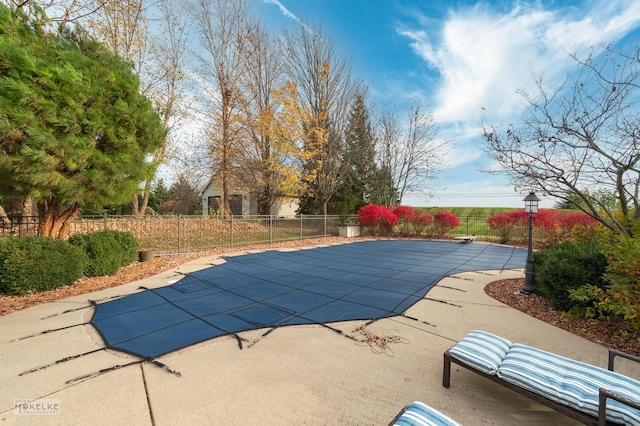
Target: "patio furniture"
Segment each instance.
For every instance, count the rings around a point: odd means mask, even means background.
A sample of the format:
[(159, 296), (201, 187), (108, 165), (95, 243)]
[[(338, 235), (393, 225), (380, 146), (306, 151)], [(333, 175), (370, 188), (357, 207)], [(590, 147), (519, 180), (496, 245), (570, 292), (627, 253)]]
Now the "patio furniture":
[(460, 236), (454, 237), (455, 240), (459, 240), (468, 243), (473, 242), (476, 238), (475, 234), (470, 236)]
[(508, 340), (484, 331), (474, 330), (455, 345), (444, 353), (443, 386), (449, 389), (450, 383), (451, 362), (459, 365), (585, 424), (594, 425), (617, 424), (640, 424), (640, 381), (625, 376), (613, 371), (615, 357), (619, 356), (640, 362), (640, 358), (610, 349), (608, 370), (518, 343), (513, 343)]
[(415, 401), (411, 405), (405, 406), (391, 422), (388, 426), (460, 426), (458, 423), (436, 410), (420, 401)]

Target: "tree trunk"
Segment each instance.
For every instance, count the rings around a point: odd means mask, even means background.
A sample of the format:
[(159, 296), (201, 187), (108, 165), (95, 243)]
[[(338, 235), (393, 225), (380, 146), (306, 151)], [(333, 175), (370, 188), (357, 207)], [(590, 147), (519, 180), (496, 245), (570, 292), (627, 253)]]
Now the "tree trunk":
[(231, 163), (230, 159), (231, 153), (231, 144), (232, 142), (230, 133), (231, 117), (231, 90), (223, 86), (223, 91), (222, 96), (223, 100), (222, 105), (222, 193), (223, 193), (221, 210), (224, 217), (228, 217), (231, 213), (229, 203), (230, 192), (229, 194), (229, 185), (231, 170)]
[(325, 216), (327, 215), (327, 211), (328, 201), (330, 200), (326, 199), (328, 200), (322, 200), (321, 203), (321, 214)]
[(48, 237), (56, 239), (66, 239), (70, 227), (72, 223), (78, 216), (81, 210), (80, 206), (74, 205), (69, 207), (56, 204), (53, 200), (49, 199), (37, 203), (38, 213), (39, 219), (38, 234), (43, 237)]
[(140, 216), (139, 205), (138, 195), (136, 192), (132, 197), (132, 210), (131, 212), (134, 217), (138, 217)]
[(147, 212), (151, 189), (151, 182), (149, 179), (145, 182), (145, 186), (143, 190), (142, 201), (141, 207), (139, 203), (140, 202), (139, 197), (137, 193), (133, 195), (132, 200), (132, 211), (131, 213), (135, 218), (140, 219), (144, 217)]
[(139, 212), (141, 217), (143, 217), (146, 215), (150, 196), (151, 188), (151, 180), (147, 180), (145, 184), (144, 192), (143, 194), (142, 205)]
[(27, 196), (24, 201), (23, 203), (22, 210), (22, 216), (29, 217), (33, 216), (33, 199), (31, 196)]
[(7, 229), (11, 228), (11, 221), (8, 217), (2, 205), (0, 205), (0, 227)]

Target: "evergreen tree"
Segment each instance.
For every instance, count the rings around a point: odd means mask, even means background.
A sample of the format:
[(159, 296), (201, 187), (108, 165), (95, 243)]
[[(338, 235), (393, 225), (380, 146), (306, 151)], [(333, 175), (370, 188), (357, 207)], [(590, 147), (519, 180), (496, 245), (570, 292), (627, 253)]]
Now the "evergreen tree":
[(192, 214), (201, 210), (200, 194), (183, 174), (180, 174), (169, 190), (170, 200), (176, 202), (176, 213), (185, 214)]
[(129, 64), (92, 39), (81, 29), (64, 29), (57, 33), (48, 32), (45, 15), (31, 20), (21, 13), (0, 5), (0, 163), (0, 195), (31, 196), (37, 203), (41, 235), (64, 239), (70, 224), (84, 207), (97, 210), (108, 204), (118, 204), (130, 199), (138, 189), (138, 184), (149, 175), (149, 165), (144, 159), (163, 143), (165, 131), (150, 102), (139, 93), (137, 80)]
[(393, 175), (389, 169), (383, 166), (375, 171), (373, 178), (373, 189), (372, 194), (369, 200), (369, 203), (389, 207), (399, 205), (401, 201), (399, 195), (399, 193), (394, 183)]
[(354, 214), (361, 207), (369, 203), (372, 191), (371, 186), (376, 171), (375, 156), (375, 139), (368, 108), (366, 104), (366, 92), (359, 92), (355, 98), (350, 113), (348, 125), (345, 137), (346, 147), (343, 163), (345, 167), (343, 178), (329, 204), (329, 212), (333, 214)]
[(163, 203), (168, 201), (171, 199), (171, 195), (168, 188), (167, 188), (163, 179), (158, 179), (153, 186), (152, 190), (149, 197), (149, 203), (148, 207), (154, 212), (159, 212), (159, 206)]
[(359, 208), (366, 204), (362, 195), (363, 187), (362, 183), (351, 169), (349, 170), (343, 175), (343, 179), (336, 192), (329, 202), (328, 205), (328, 214), (355, 214)]

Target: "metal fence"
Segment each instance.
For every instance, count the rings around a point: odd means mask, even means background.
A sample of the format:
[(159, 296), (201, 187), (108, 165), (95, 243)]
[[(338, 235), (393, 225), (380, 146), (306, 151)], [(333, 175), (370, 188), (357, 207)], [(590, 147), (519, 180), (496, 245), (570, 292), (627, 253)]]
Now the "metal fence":
[[(214, 216), (187, 216), (183, 215), (134, 217), (130, 216), (82, 216), (75, 220), (70, 227), (69, 235), (102, 230), (130, 231), (139, 241), (141, 249), (150, 250), (162, 254), (191, 252), (219, 247), (234, 247), (250, 244), (273, 243), (277, 242), (338, 235), (338, 226), (342, 223), (357, 224), (357, 216), (318, 215), (301, 215), (293, 217), (259, 216), (229, 217), (225, 219)], [(491, 229), (488, 224), (487, 217), (470, 217), (460, 217), (460, 225), (443, 236), (433, 234), (428, 227), (419, 237), (452, 238), (458, 236), (474, 235), (479, 239), (498, 242), (526, 242), (527, 232), (526, 227), (514, 227), (507, 229)], [(0, 226), (0, 234), (19, 236), (36, 235), (38, 228), (38, 217), (20, 217), (13, 218), (10, 225)], [(413, 227), (407, 227), (405, 235), (410, 237), (415, 234)], [(536, 239), (545, 238), (544, 234), (536, 230)]]
[[(257, 216), (232, 217), (228, 218), (177, 215), (167, 216), (148, 216), (141, 218), (130, 216), (82, 216), (75, 220), (70, 227), (68, 235), (104, 230), (111, 230), (131, 232), (139, 241), (141, 249), (154, 251), (161, 254), (183, 253), (221, 247), (232, 247), (250, 244), (270, 243), (338, 235), (338, 225), (354, 218), (350, 216), (328, 216), (302, 215), (293, 217)], [(38, 234), (38, 217), (13, 218), (9, 226), (0, 227), (0, 232), (4, 235), (12, 235), (20, 237)]]

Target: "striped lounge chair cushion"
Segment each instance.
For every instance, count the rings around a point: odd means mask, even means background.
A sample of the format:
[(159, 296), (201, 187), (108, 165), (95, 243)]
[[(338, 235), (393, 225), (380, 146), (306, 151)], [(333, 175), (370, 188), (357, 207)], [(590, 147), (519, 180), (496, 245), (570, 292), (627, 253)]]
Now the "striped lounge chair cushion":
[[(599, 401), (599, 388), (603, 387), (624, 397), (634, 400), (638, 400), (640, 393), (640, 381), (636, 380), (608, 370), (580, 362), (521, 344), (513, 344), (497, 372), (498, 376), (502, 379), (562, 404), (572, 407), (597, 417)], [(640, 425), (640, 411), (615, 401), (607, 399), (607, 419), (615, 423)]]
[(401, 416), (395, 421), (394, 425), (401, 426), (460, 426), (458, 423), (434, 409), (419, 401), (416, 401), (411, 404)]
[(478, 330), (475, 330), (471, 332), (449, 350), (449, 353), (455, 358), (476, 369), (488, 374), (495, 375), (503, 360), (513, 343), (508, 340), (490, 333)]

